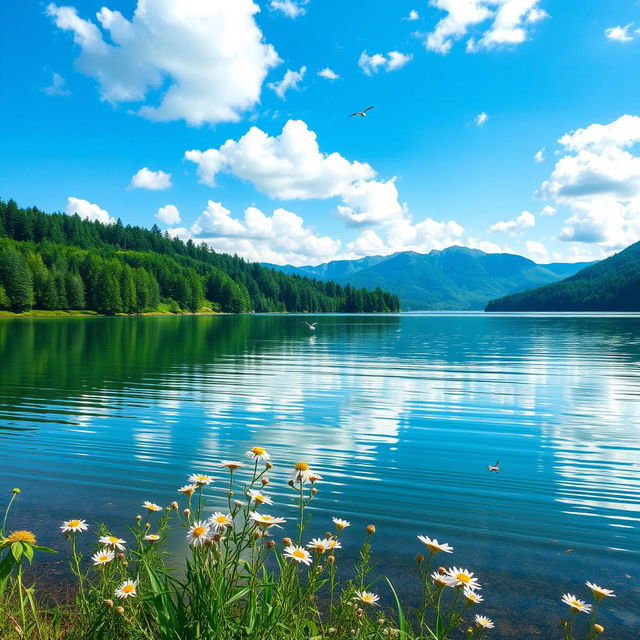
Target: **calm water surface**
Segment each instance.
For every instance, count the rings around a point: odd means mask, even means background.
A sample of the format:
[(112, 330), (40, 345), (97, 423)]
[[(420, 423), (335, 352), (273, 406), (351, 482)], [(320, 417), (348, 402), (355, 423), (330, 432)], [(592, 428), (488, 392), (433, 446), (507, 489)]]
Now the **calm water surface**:
[[(23, 488), (14, 524), (36, 529), (42, 542), (61, 549), (63, 542), (55, 531), (63, 518), (80, 517), (112, 524), (114, 533), (125, 534), (123, 522), (137, 513), (144, 498), (168, 504), (191, 471), (212, 472), (221, 458), (236, 458), (253, 445), (267, 446), (276, 464), (272, 474), (273, 513), (293, 516), (286, 479), (290, 465), (304, 459), (323, 474), (311, 535), (322, 535), (332, 514), (349, 519), (354, 525), (344, 533), (344, 547), (356, 548), (364, 525), (375, 522), (379, 570), (387, 574), (406, 597), (414, 596), (413, 555), (421, 550), (415, 535), (427, 533), (456, 547), (452, 562), (474, 569), (486, 585), (482, 610), (500, 623), (494, 638), (553, 638), (565, 609), (558, 597), (567, 590), (587, 598), (586, 579), (617, 590), (618, 598), (608, 601), (607, 639), (628, 640), (640, 632), (640, 318), (631, 316), (408, 315), (394, 316), (318, 316), (318, 330), (312, 335), (298, 316), (178, 317), (0, 321), (0, 489), (6, 496), (13, 485)], [(500, 459), (501, 473), (488, 473), (487, 465)], [(63, 570), (56, 561), (47, 568), (55, 576)], [(209, 506), (223, 505), (221, 489)]]

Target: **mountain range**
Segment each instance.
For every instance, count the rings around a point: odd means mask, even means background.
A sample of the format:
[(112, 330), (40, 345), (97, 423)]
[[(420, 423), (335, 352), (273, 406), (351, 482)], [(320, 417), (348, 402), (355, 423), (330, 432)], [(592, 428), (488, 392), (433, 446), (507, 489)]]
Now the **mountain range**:
[(636, 243), (617, 254), (580, 271), (562, 281), (524, 292), (511, 295), (490, 302), (487, 306), (488, 311), (640, 311), (640, 243)]
[(356, 260), (338, 260), (315, 266), (265, 265), (283, 272), (360, 287), (374, 288), (379, 287), (400, 296), (402, 310), (483, 310), (491, 300), (558, 281), (574, 274), (594, 263), (562, 263), (540, 264), (521, 256), (512, 254), (490, 254), (480, 250), (457, 246), (453, 246), (443, 250), (433, 250), (426, 254), (407, 251), (385, 256), (371, 256)]

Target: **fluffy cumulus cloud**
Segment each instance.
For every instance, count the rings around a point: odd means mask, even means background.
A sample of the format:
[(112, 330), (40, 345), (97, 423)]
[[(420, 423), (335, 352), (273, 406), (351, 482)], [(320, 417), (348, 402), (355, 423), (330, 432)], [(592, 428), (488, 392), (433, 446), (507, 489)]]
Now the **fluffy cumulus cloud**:
[(527, 229), (535, 227), (535, 217), (530, 211), (524, 211), (514, 219), (506, 221), (501, 221), (494, 224), (488, 229), (492, 233), (506, 233), (513, 236), (518, 235)]
[(277, 11), (290, 18), (296, 18), (305, 14), (306, 12), (305, 6), (309, 0), (271, 0), (270, 5), (271, 9)]
[(52, 76), (51, 84), (43, 88), (42, 91), (46, 94), (52, 96), (67, 96), (71, 94), (71, 91), (66, 88), (66, 82), (65, 78), (55, 71)]
[(412, 60), (413, 56), (396, 51), (389, 52), (385, 55), (377, 53), (370, 56), (366, 51), (363, 51), (359, 57), (358, 64), (365, 74), (371, 76), (381, 70), (388, 72), (400, 69)]
[(477, 127), (482, 127), (485, 125), (489, 118), (488, 114), (484, 112), (481, 112), (475, 116), (474, 121)]
[(238, 121), (242, 112), (253, 107), (259, 101), (263, 82), (269, 70), (280, 62), (275, 49), (264, 41), (263, 35), (255, 20), (259, 7), (251, 0), (180, 0), (139, 0), (130, 21), (120, 12), (103, 7), (96, 15), (97, 22), (82, 18), (74, 7), (49, 4), (47, 11), (58, 28), (72, 33), (75, 44), (81, 49), (75, 65), (79, 71), (97, 79), (101, 99), (115, 103), (124, 102), (141, 104), (137, 112), (150, 120), (167, 121), (183, 119), (194, 126), (209, 123)]
[(419, 12), (414, 9), (412, 9), (409, 13), (409, 14), (405, 19), (405, 20), (410, 21), (415, 21), (419, 19)]
[(325, 67), (320, 71), (318, 72), (318, 76), (322, 77), (328, 80), (334, 81), (340, 78), (339, 74), (338, 74), (329, 67)]
[(597, 244), (608, 250), (618, 250), (640, 239), (640, 157), (634, 153), (635, 147), (640, 141), (640, 116), (625, 115), (608, 124), (596, 124), (568, 133), (560, 138), (561, 153), (548, 180), (543, 183), (538, 195), (558, 205), (567, 205), (571, 213), (560, 233), (560, 238), (567, 241)]
[(628, 32), (632, 26), (632, 23), (622, 26), (616, 26), (605, 29), (605, 35), (608, 39), (613, 40), (619, 42), (628, 42), (633, 40), (634, 36)]
[(279, 98), (284, 99), (287, 91), (291, 89), (295, 90), (299, 89), (299, 85), (303, 79), (307, 70), (307, 66), (302, 66), (299, 71), (287, 70), (281, 81), (268, 83), (268, 87), (274, 91)]
[(92, 221), (97, 221), (106, 224), (113, 224), (117, 221), (110, 216), (108, 212), (97, 205), (86, 200), (73, 197), (69, 197), (65, 209), (65, 213), (68, 215), (77, 215), (84, 219)]
[(171, 174), (160, 170), (156, 171), (151, 170), (146, 167), (142, 167), (132, 178), (130, 184), (130, 188), (135, 189), (135, 188), (151, 190), (164, 190), (172, 187)]
[(541, 0), (430, 0), (429, 5), (447, 13), (437, 23), (434, 28), (427, 36), (425, 42), (427, 49), (443, 54), (447, 54), (455, 42), (468, 36), (465, 46), (468, 52), (520, 44), (528, 39), (532, 25), (549, 16), (541, 7)]
[(170, 204), (160, 207), (155, 215), (155, 217), (165, 224), (168, 225), (175, 225), (181, 223), (181, 218), (180, 213), (178, 209), (175, 205)]
[(293, 212), (278, 207), (270, 216), (255, 207), (246, 208), (243, 217), (236, 217), (219, 202), (209, 201), (207, 207), (190, 227), (170, 230), (171, 234), (185, 239), (189, 237), (203, 241), (216, 250), (228, 253), (237, 253), (250, 260), (271, 262), (278, 264), (306, 264), (310, 262), (317, 263), (334, 259), (339, 252), (341, 245), (340, 241), (327, 236), (319, 236), (311, 229), (306, 227), (302, 218)]
[(525, 255), (534, 261), (539, 263), (543, 262), (548, 261), (549, 257), (548, 252), (546, 247), (543, 243), (535, 241), (529, 240), (525, 242), (525, 248), (526, 250)]

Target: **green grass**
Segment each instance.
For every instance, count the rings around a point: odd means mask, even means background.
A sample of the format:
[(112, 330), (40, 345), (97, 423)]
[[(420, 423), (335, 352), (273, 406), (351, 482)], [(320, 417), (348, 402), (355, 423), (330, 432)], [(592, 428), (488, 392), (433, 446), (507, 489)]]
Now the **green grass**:
[[(82, 519), (52, 524), (65, 532), (60, 534), (76, 584), (73, 603), (44, 606), (46, 594), (25, 580), (24, 568), (53, 550), (38, 546), (34, 532), (9, 530), (11, 508), (20, 491), (14, 488), (0, 531), (0, 637), (4, 640), (338, 640), (386, 640), (393, 637), (403, 640), (479, 640), (486, 637), (494, 624), (482, 615), (481, 585), (465, 569), (436, 569), (452, 549), (426, 538), (416, 543), (425, 554), (416, 556), (416, 580), (422, 594), (417, 604), (401, 604), (393, 585), (383, 576), (373, 576), (375, 526), (366, 527), (355, 567), (350, 568), (351, 579), (344, 579), (343, 533), (350, 524), (340, 518), (322, 522), (313, 532), (332, 530), (314, 537), (307, 532), (313, 527), (308, 509), (322, 480), (303, 463), (296, 464), (289, 483), (297, 517), (286, 521), (271, 515), (279, 512), (265, 493), (271, 485), (267, 475), (271, 466), (265, 450), (257, 447), (246, 453), (255, 457), (241, 466), (220, 464), (222, 478), (192, 477), (179, 493), (181, 501), (165, 506), (146, 503), (139, 515), (133, 515), (126, 539), (112, 538), (108, 525), (88, 526)], [(567, 616), (557, 636), (566, 640), (591, 640), (602, 631), (595, 616), (602, 597), (597, 596), (589, 615), (580, 615), (580, 603), (565, 608)], [(183, 529), (185, 562), (178, 571), (167, 543), (169, 530), (176, 526)], [(224, 510), (204, 519), (206, 499), (216, 495), (227, 503)], [(79, 553), (77, 541), (88, 536), (96, 538), (91, 554)], [(280, 530), (292, 537), (279, 539)]]

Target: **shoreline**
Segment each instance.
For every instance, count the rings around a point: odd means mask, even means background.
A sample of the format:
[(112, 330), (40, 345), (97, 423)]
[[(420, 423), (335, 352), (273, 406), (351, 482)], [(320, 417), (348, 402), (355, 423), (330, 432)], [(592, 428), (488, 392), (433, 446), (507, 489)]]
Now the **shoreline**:
[(142, 317), (165, 316), (199, 316), (228, 315), (223, 312), (210, 311), (188, 312), (180, 312), (176, 313), (167, 311), (155, 311), (136, 314), (132, 314), (120, 313), (108, 315), (89, 310), (33, 310), (20, 313), (0, 310), (0, 320), (7, 319), (59, 318), (97, 318), (120, 317)]

